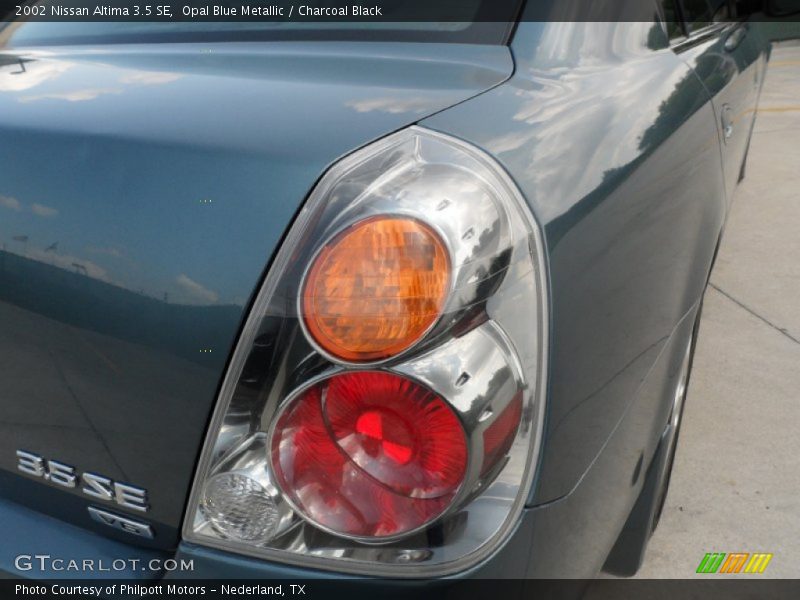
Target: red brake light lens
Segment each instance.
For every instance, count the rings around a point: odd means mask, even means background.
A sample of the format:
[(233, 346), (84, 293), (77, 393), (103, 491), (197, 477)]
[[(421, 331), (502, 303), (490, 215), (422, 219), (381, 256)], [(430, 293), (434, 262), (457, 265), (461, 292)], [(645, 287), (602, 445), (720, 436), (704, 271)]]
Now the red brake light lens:
[(480, 474), (484, 475), (491, 471), (506, 455), (511, 447), (522, 419), (522, 396), (518, 393), (493, 423), (483, 432), (484, 456)]
[(339, 534), (355, 537), (390, 537), (414, 530), (437, 518), (449, 507), (464, 478), (468, 459), (466, 437), (460, 421), (448, 404), (428, 389), (408, 379), (391, 373), (362, 371), (335, 375), (308, 388), (290, 403), (278, 420), (272, 439), (272, 467), (279, 485), (303, 515), (319, 526)]

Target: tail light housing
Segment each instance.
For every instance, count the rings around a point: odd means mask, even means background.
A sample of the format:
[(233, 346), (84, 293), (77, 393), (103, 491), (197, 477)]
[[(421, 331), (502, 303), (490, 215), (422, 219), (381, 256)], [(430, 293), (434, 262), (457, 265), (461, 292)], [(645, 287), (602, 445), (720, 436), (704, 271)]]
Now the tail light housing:
[(469, 567), (495, 549), (511, 531), (524, 505), (539, 455), (546, 367), (546, 273), (540, 230), (512, 181), (490, 157), (462, 141), (414, 126), (365, 147), (335, 164), (316, 186), (280, 248), (252, 308), (225, 379), (196, 474), (183, 533), (188, 541), (263, 558), (338, 571), (397, 577), (447, 574)]

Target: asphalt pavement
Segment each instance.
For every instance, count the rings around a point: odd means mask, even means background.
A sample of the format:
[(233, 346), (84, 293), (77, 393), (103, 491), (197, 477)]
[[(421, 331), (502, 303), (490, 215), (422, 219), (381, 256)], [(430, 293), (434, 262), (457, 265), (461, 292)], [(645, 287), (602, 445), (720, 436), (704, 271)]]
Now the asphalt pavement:
[(669, 495), (659, 527), (652, 539), (639, 578), (710, 577), (694, 574), (705, 552), (766, 552), (774, 555), (761, 577), (800, 578), (800, 42), (787, 42), (774, 47), (760, 102), (749, 155), (746, 176), (736, 193), (706, 300)]

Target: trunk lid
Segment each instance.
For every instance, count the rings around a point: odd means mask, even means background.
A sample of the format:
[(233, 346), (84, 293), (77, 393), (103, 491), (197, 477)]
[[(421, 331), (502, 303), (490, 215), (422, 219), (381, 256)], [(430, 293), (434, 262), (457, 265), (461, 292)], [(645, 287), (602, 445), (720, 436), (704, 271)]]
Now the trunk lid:
[[(175, 547), (194, 468), (224, 368), (250, 300), (278, 243), (310, 188), (328, 165), (353, 149), (497, 85), (511, 75), (512, 63), (507, 47), (436, 44), (320, 43), (283, 42), (270, 44), (170, 45), (30, 48), (0, 51), (0, 415), (0, 495), (81, 526), (128, 541), (163, 548)], [(65, 465), (148, 490), (149, 511), (141, 512), (84, 494), (80, 479), (73, 488), (17, 470), (19, 449)], [(149, 522), (156, 533), (153, 540), (134, 537), (91, 520), (88, 504)]]

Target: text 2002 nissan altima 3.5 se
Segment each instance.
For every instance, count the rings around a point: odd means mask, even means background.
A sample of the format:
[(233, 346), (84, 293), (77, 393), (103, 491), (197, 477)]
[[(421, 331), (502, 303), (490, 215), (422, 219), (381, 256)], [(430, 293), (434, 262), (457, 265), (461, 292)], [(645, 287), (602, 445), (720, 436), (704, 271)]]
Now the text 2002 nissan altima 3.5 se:
[[(192, 560), (192, 577), (275, 578), (340, 575), (389, 577), (592, 577), (601, 570), (631, 575), (638, 567), (666, 495), (704, 291), (733, 191), (742, 173), (769, 48), (738, 2), (618, 2), (627, 16), (605, 24), (570, 20), (570, 2), (552, 2), (552, 22), (510, 12), (507, 23), (278, 28), (269, 24), (7, 23), (0, 33), (0, 491), (2, 569), (28, 578), (60, 575), (38, 565), (23, 569), (13, 561), (23, 548), (69, 558), (125, 557)], [(130, 568), (114, 574), (131, 579), (163, 575)]]

